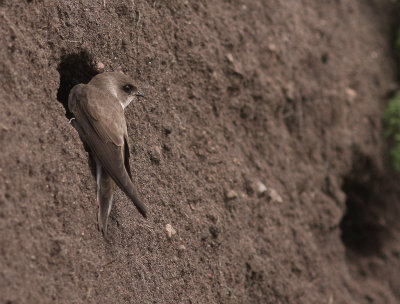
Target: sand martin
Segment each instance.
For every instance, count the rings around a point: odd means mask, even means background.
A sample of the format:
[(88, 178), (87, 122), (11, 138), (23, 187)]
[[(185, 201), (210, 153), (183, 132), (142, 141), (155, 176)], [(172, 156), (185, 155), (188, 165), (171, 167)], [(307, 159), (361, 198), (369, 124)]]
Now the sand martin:
[(96, 163), (97, 199), (99, 204), (98, 221), (98, 227), (106, 238), (107, 234), (107, 224), (112, 205), (113, 194), (117, 185), (129, 197), (142, 215), (146, 218), (146, 206), (138, 199), (132, 183), (129, 162), (129, 145), (126, 121), (123, 110), (138, 96), (142, 96), (138, 91), (132, 79), (122, 73), (114, 72), (107, 72), (95, 76), (87, 85), (81, 84), (74, 86), (70, 92), (68, 100), (68, 106), (75, 118), (72, 122), (80, 136), (90, 149)]

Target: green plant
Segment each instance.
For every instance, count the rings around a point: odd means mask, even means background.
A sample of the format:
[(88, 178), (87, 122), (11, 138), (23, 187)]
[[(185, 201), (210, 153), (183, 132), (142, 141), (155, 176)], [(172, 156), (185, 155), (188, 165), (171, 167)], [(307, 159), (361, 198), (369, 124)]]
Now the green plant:
[(392, 159), (393, 164), (396, 170), (400, 171), (400, 89), (395, 96), (391, 99), (390, 99), (387, 107), (384, 113), (383, 117), (383, 121), (385, 125), (385, 131), (384, 136), (387, 138), (391, 138), (395, 141), (395, 145), (390, 152)]
[[(400, 171), (400, 89), (398, 89), (395, 96), (389, 100), (388, 104), (383, 116), (383, 121), (385, 129), (384, 135), (386, 139), (394, 139), (394, 146), (390, 152), (393, 164), (396, 170)], [(397, 66), (400, 71), (400, 28), (398, 28), (396, 37), (394, 43), (394, 49), (397, 54), (398, 59)], [(397, 4), (399, 2), (397, 1), (391, 1)]]

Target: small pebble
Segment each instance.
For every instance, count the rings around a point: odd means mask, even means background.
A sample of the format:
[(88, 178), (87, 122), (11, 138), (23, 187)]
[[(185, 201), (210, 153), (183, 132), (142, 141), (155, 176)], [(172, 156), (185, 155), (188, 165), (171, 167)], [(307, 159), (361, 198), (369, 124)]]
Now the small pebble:
[(269, 196), (272, 201), (273, 202), (278, 203), (282, 203), (283, 201), (283, 200), (276, 190), (271, 188), (268, 190), (268, 194)]
[(255, 183), (255, 187), (256, 193), (260, 196), (264, 195), (263, 194), (267, 192), (267, 188), (262, 182), (258, 181), (256, 182)]
[(350, 102), (350, 104), (354, 102), (357, 96), (357, 92), (354, 90), (350, 88), (346, 88), (345, 92), (346, 94), (346, 98), (348, 102), (349, 104)]
[(229, 198), (229, 200), (237, 198), (238, 196), (237, 192), (236, 192), (233, 190), (229, 190), (227, 191), (226, 191), (225, 195), (228, 200)]
[(102, 72), (104, 71), (105, 67), (105, 66), (102, 62), (98, 62), (96, 65), (96, 70), (101, 73)]
[(271, 43), (269, 44), (268, 45), (268, 50), (274, 53), (278, 52), (277, 51), (277, 46), (275, 44)]
[(153, 146), (149, 152), (151, 162), (157, 165), (159, 165), (161, 160), (162, 156), (161, 148), (159, 146), (155, 146), (154, 148)]
[(229, 53), (226, 55), (226, 59), (231, 63), (235, 62), (234, 61), (234, 59), (231, 53)]
[(177, 234), (176, 233), (176, 231), (170, 224), (166, 224), (165, 228), (167, 235), (168, 239), (171, 239), (173, 235)]
[(293, 82), (289, 82), (284, 88), (284, 92), (285, 96), (288, 100), (293, 101), (295, 98), (295, 90), (296, 92), (295, 86)]
[(178, 250), (181, 251), (185, 251), (186, 249), (186, 247), (182, 244), (178, 246)]

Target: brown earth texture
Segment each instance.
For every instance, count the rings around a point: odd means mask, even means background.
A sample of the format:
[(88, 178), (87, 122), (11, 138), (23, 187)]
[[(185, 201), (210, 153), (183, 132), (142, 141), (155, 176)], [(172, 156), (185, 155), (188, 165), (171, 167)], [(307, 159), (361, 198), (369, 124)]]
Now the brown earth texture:
[[(0, 302), (5, 304), (32, 303), (400, 303), (400, 201), (399, 176), (391, 168), (381, 120), (388, 97), (396, 87), (396, 66), (391, 44), (399, 18), (398, 6), (390, 0), (227, 0), (223, 1), (87, 0), (65, 1), (35, 0), (0, 0)], [(109, 222), (109, 241), (105, 240), (97, 229), (96, 184), (90, 159), (76, 131), (69, 123), (67, 97), (72, 85), (88, 82), (99, 70), (98, 63), (103, 63), (106, 71), (122, 71), (134, 78), (146, 97), (128, 107), (125, 112), (130, 140), (132, 179), (141, 198), (149, 208), (149, 216), (145, 220), (121, 191), (116, 192)], [(166, 230), (167, 223), (177, 232), (168, 236)]]

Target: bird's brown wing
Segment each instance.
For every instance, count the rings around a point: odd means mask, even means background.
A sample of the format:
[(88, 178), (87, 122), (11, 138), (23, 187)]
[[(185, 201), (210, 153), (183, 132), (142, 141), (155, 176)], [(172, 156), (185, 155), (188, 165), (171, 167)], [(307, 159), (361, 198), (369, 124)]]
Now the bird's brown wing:
[[(89, 85), (76, 85), (71, 91), (69, 101), (69, 106), (72, 113), (81, 112), (89, 121), (95, 131), (104, 141), (113, 143), (119, 146), (123, 146), (124, 142), (124, 134), (126, 134), (126, 124), (123, 110), (118, 100), (111, 94)], [(74, 103), (71, 109), (70, 103)]]
[[(116, 107), (110, 106), (111, 100), (102, 100), (112, 98), (95, 92), (88, 86), (82, 85), (73, 88), (70, 94), (69, 101), (69, 107), (75, 118), (84, 139), (105, 170), (126, 195), (130, 198), (142, 215), (146, 217), (146, 206), (138, 199), (131, 180), (126, 168), (126, 152), (125, 144), (126, 125), (123, 113)], [(90, 98), (98, 98), (94, 103)], [(122, 106), (118, 105), (122, 110)]]

